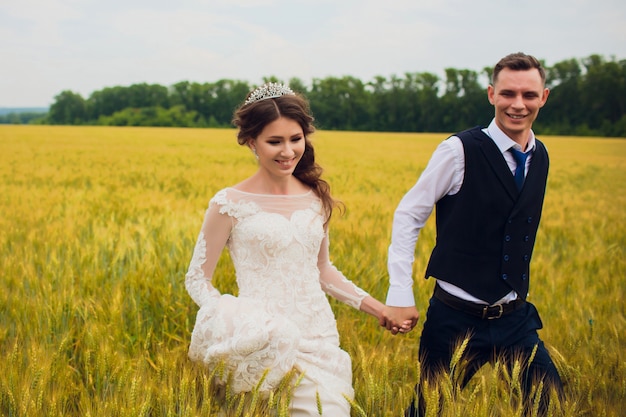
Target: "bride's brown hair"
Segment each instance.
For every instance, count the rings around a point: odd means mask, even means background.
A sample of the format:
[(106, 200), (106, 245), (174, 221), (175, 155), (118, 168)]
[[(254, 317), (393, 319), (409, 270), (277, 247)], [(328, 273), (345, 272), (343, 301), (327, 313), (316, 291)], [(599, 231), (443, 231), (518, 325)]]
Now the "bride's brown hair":
[(240, 106), (235, 112), (232, 122), (238, 129), (237, 137), (239, 145), (246, 145), (249, 139), (256, 139), (266, 125), (276, 120), (281, 116), (296, 121), (301, 127), (305, 137), (305, 150), (293, 173), (296, 178), (306, 185), (312, 188), (316, 195), (321, 199), (327, 223), (331, 216), (332, 212), (340, 203), (331, 197), (329, 184), (321, 178), (323, 170), (315, 160), (315, 150), (308, 136), (314, 133), (315, 129), (308, 101), (299, 94), (286, 94), (278, 97), (264, 99)]

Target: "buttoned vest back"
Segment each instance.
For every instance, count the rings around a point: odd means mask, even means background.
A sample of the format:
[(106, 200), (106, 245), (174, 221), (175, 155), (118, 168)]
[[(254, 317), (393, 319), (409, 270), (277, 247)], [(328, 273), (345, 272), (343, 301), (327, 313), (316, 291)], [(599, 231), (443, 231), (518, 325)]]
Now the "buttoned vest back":
[(456, 285), (476, 297), (491, 303), (497, 301), (512, 290), (525, 300), (529, 287), (529, 266), (542, 210), (549, 164), (548, 154), (543, 144), (538, 139), (522, 190), (518, 192), (512, 174), (498, 147), (478, 126), (457, 134), (462, 141), (465, 155), (465, 172), (462, 187), (457, 194), (443, 197), (436, 205), (437, 240), (426, 269), (426, 279), (431, 276)]

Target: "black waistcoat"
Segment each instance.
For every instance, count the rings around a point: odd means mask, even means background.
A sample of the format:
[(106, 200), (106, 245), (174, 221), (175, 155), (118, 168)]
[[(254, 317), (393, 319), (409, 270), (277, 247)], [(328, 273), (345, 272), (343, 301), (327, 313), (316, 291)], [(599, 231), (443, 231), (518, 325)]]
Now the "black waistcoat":
[(543, 144), (538, 139), (522, 191), (517, 190), (513, 176), (500, 151), (491, 138), (476, 127), (457, 134), (463, 144), (465, 156), (465, 173), (462, 187), (457, 194), (443, 197), (436, 205), (437, 239), (426, 272), (426, 278), (431, 276), (456, 285), (476, 297), (491, 303), (497, 301), (513, 289), (522, 299), (527, 297), (529, 286), (529, 266), (542, 210), (549, 163), (548, 154)]

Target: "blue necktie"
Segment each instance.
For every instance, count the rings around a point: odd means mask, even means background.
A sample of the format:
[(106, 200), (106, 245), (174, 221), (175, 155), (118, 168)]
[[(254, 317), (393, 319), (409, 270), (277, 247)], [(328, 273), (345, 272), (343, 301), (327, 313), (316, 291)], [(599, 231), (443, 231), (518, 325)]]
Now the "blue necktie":
[(526, 160), (529, 154), (530, 153), (524, 153), (513, 148), (510, 148), (510, 150), (513, 155), (516, 162), (516, 166), (514, 176), (515, 182), (517, 186), (518, 190), (521, 190), (524, 182), (525, 175), (525, 168)]

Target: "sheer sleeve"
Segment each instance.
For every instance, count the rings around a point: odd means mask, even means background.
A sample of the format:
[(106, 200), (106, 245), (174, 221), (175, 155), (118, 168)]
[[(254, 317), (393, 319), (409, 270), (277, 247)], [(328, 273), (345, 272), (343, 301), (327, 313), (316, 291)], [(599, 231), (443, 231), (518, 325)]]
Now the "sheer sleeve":
[(320, 273), (320, 281), (323, 291), (334, 298), (355, 308), (359, 309), (364, 298), (366, 298), (369, 294), (358, 287), (344, 276), (331, 262), (329, 258), (329, 237), (327, 231), (320, 247), (320, 251), (318, 257), (318, 266)]
[(216, 308), (220, 295), (219, 291), (213, 286), (211, 281), (214, 270), (224, 247), (229, 237), (232, 226), (231, 218), (226, 214), (221, 214), (219, 205), (212, 199), (205, 215), (201, 230), (198, 237), (188, 271), (185, 277), (185, 285), (188, 292), (191, 297), (198, 306), (203, 307)]

